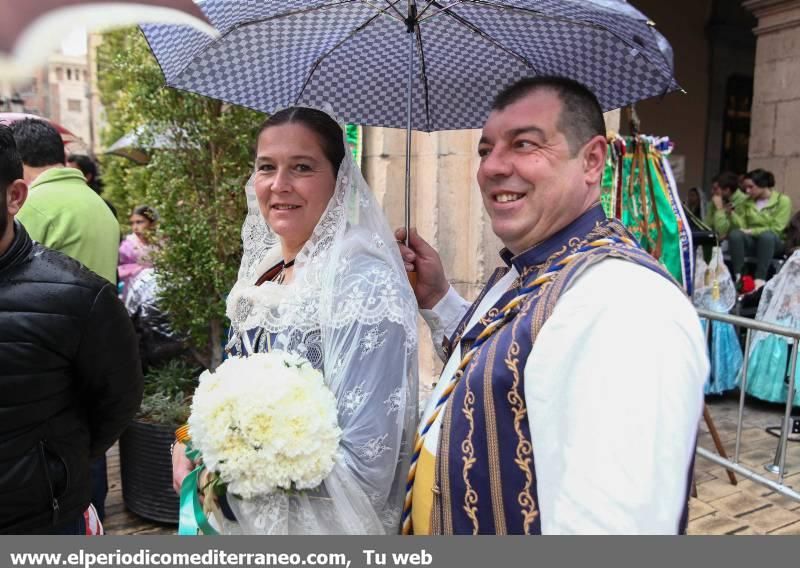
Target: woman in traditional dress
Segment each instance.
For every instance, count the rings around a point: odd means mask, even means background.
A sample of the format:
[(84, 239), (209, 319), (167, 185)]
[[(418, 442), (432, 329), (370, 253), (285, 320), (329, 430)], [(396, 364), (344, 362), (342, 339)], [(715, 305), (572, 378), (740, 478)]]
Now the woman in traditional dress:
[(132, 233), (125, 238), (120, 245), (119, 252), (118, 274), (123, 286), (123, 299), (127, 297), (134, 280), (145, 270), (153, 266), (151, 256), (154, 249), (154, 244), (152, 240), (152, 233), (158, 220), (158, 215), (150, 206), (142, 205), (135, 207), (130, 217), (130, 222)]
[[(300, 354), (320, 370), (337, 401), (339, 426), (343, 431), (338, 459), (332, 472), (316, 490), (292, 495), (282, 492), (252, 500), (226, 499), (237, 521), (223, 523), (222, 532), (257, 534), (397, 534), (411, 442), (417, 411), (417, 306), (393, 234), (346, 146), (343, 130), (331, 116), (316, 109), (293, 107), (277, 113), (264, 123), (258, 135), (256, 169), (247, 186), (248, 215), (243, 228), (244, 253), (237, 282), (228, 297), (227, 312), (232, 324), (228, 351), (236, 356), (279, 349)], [(179, 444), (173, 454), (174, 481), (178, 486), (190, 466)]]
[[(791, 345), (787, 337), (758, 331), (754, 333), (751, 342), (746, 389), (748, 394), (765, 401), (780, 403), (785, 403), (788, 391), (788, 380), (793, 379), (800, 369), (800, 359), (798, 363), (798, 369), (790, 369), (791, 349), (798, 347)], [(800, 329), (800, 250), (793, 253), (775, 277), (766, 284), (758, 306), (756, 319), (762, 321), (792, 328), (796, 330)], [(793, 405), (800, 406), (800, 387), (794, 393)]]

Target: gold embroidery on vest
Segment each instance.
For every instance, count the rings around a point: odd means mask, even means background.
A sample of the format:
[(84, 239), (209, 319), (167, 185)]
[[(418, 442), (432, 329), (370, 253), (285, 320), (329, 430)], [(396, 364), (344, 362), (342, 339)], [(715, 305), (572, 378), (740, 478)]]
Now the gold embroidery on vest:
[(475, 395), (470, 386), (471, 375), (476, 366), (476, 360), (468, 366), (466, 375), (462, 381), (465, 387), (465, 393), (462, 411), (469, 425), (469, 429), (461, 445), (463, 466), (462, 471), (462, 478), (465, 484), (465, 489), (463, 509), (472, 522), (473, 526), (473, 534), (478, 534), (479, 528), (479, 522), (477, 516), (477, 506), (479, 498), (478, 494), (472, 487), (469, 477), (470, 472), (476, 461), (472, 439), (475, 431), (474, 416)]
[(483, 317), (480, 318), (479, 323), (484, 326), (484, 327), (490, 323), (499, 312), (500, 308), (496, 307), (492, 307)]
[(524, 397), (519, 391), (521, 380), (521, 374), (519, 368), (519, 360), (520, 346), (516, 339), (518, 326), (536, 299), (542, 295), (548, 286), (545, 284), (534, 293), (523, 305), (519, 314), (512, 325), (512, 340), (505, 361), (507, 369), (512, 373), (513, 381), (508, 393), (507, 398), (514, 416), (514, 429), (517, 436), (517, 443), (515, 463), (525, 476), (525, 482), (517, 497), (517, 501), (521, 508), (520, 512), (523, 517), (523, 530), (525, 534), (530, 534), (530, 528), (538, 515), (537, 505), (531, 493), (534, 475), (531, 466), (533, 450), (531, 442), (526, 438), (522, 428), (522, 422), (528, 417)]
[(486, 434), (487, 456), (493, 514), (495, 522), (495, 535), (507, 535), (503, 499), (502, 480), (500, 468), (500, 454), (498, 442), (498, 429), (494, 402), (493, 373), (498, 341), (500, 334), (495, 334), (486, 347), (489, 351), (484, 369), (483, 383), (485, 428)]

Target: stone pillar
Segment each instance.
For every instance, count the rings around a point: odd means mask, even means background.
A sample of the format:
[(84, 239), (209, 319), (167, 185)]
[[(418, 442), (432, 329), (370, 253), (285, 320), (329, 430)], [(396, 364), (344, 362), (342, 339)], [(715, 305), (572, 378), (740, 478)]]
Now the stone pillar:
[[(414, 132), (412, 138), (412, 188), (411, 211), (412, 227), (439, 252), (451, 283), (465, 298), (474, 299), (494, 269), (501, 262), (497, 253), (503, 245), (493, 233), (482, 203), (475, 175), (478, 167), (477, 146), (480, 133), (476, 130), (429, 133)], [(363, 170), (367, 180), (385, 211), (392, 227), (402, 227), (404, 222), (405, 130), (366, 127)], [(428, 385), (437, 378), (442, 366), (432, 347), (427, 325), (420, 318), (420, 379)]]
[(758, 19), (758, 25), (754, 31), (757, 37), (751, 128), (748, 169), (763, 168), (772, 172), (776, 180), (776, 188), (790, 196), (796, 209), (800, 206), (800, 138), (797, 133), (800, 129), (800, 0), (748, 0), (743, 3)]
[[(414, 132), (412, 136), (412, 183), (411, 216), (412, 227), (439, 252), (449, 279), (459, 293), (470, 301), (476, 297), (491, 274), (502, 262), (498, 254), (503, 245), (493, 232), (489, 218), (484, 209), (476, 178), (478, 163), (477, 148), (480, 135), (479, 129), (428, 133)], [(404, 221), (405, 151), (406, 136), (404, 130), (366, 127), (364, 131), (364, 148), (363, 171), (366, 179), (384, 210), (393, 228), (403, 227)], [(432, 346), (427, 326), (420, 317), (420, 379), (426, 386), (437, 379), (442, 366)], [(605, 114), (607, 129), (619, 131), (620, 114), (618, 110)]]

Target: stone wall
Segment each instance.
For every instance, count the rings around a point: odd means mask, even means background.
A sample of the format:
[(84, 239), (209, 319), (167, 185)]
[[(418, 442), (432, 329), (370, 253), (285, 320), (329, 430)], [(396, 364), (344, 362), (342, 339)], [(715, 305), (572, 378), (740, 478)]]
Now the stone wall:
[(800, 208), (800, 117), (800, 0), (751, 0), (743, 3), (758, 18), (755, 74), (750, 143), (749, 148), (749, 169), (764, 168), (774, 173), (777, 188), (791, 197), (795, 209)]
[[(412, 225), (440, 254), (450, 281), (461, 294), (470, 299), (475, 298), (492, 271), (501, 262), (497, 254), (502, 245), (493, 233), (483, 207), (475, 176), (478, 165), (476, 148), (480, 134), (478, 130), (429, 133), (414, 133), (412, 137)], [(405, 130), (366, 127), (363, 170), (366, 178), (384, 209), (392, 227), (402, 227), (404, 223)], [(442, 366), (432, 347), (427, 327), (420, 317), (420, 378), (428, 385), (438, 374)]]

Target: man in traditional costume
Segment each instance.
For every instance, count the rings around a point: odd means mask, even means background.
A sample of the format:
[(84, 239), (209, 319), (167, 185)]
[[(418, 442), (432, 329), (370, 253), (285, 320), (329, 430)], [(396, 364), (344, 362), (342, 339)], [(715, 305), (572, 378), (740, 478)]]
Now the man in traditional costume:
[(413, 454), (403, 520), (404, 533), (437, 534), (679, 533), (685, 527), (688, 492), (705, 381), (709, 368), (700, 321), (686, 296), (661, 265), (643, 251), (619, 221), (606, 218), (599, 202), (601, 178), (606, 157), (605, 125), (597, 98), (582, 85), (564, 78), (542, 77), (523, 80), (503, 91), (496, 99), (480, 140), (478, 182), (494, 231), (505, 245), (500, 255), (506, 265), (496, 271), (474, 304), (463, 300), (447, 282), (438, 254), (413, 231), (408, 247), (400, 246), (407, 268), (417, 270), (417, 299), (437, 341), (442, 338), (446, 365), (422, 417)]

